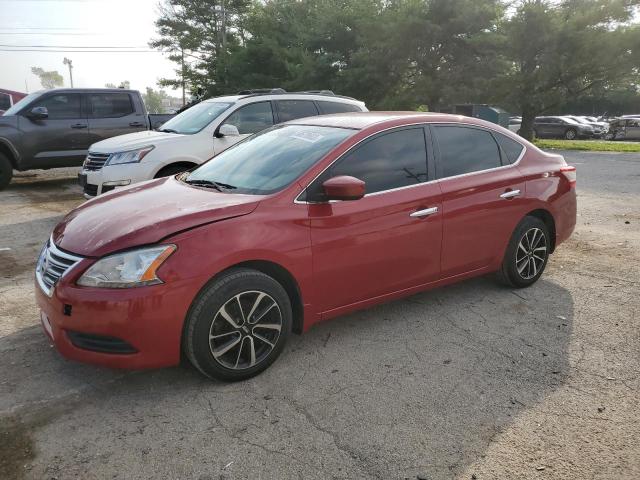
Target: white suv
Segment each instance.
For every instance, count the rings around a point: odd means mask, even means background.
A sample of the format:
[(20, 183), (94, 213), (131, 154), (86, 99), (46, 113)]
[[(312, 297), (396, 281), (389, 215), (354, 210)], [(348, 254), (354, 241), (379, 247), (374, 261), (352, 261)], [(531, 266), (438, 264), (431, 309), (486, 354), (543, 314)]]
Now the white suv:
[(144, 131), (110, 138), (92, 145), (79, 175), (79, 182), (84, 188), (85, 197), (90, 198), (122, 186), (178, 173), (200, 164), (246, 137), (278, 123), (299, 118), (334, 113), (368, 111), (364, 103), (349, 97), (338, 96), (329, 91), (287, 93), (280, 89), (267, 91), (244, 91), (238, 95), (218, 97), (202, 101), (164, 123), (158, 131)]

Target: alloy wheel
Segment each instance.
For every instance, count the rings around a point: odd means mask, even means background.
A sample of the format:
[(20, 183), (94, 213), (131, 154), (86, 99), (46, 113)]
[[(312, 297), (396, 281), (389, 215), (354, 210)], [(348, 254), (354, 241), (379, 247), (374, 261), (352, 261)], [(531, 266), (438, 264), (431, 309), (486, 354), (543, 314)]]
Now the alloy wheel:
[(211, 325), (209, 333), (209, 345), (212, 356), (220, 365), (233, 370), (242, 370), (254, 367), (266, 359), (277, 344), (283, 324), (282, 313), (276, 301), (268, 294), (262, 291), (252, 290), (237, 294), (224, 303), (216, 313)]
[(517, 272), (523, 279), (528, 280), (534, 278), (543, 268), (547, 258), (547, 241), (544, 232), (538, 228), (531, 228), (522, 236), (518, 244), (515, 261)]

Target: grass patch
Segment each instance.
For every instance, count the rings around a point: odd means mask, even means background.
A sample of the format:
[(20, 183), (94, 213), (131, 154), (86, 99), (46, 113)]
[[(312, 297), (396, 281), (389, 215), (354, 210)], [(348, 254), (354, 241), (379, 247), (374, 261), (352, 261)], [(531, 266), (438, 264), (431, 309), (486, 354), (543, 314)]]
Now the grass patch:
[(570, 150), (593, 151), (618, 152), (625, 152), (629, 153), (640, 152), (640, 142), (636, 143), (611, 141), (560, 140), (544, 139), (537, 139), (534, 142), (537, 147), (545, 149), (557, 149)]

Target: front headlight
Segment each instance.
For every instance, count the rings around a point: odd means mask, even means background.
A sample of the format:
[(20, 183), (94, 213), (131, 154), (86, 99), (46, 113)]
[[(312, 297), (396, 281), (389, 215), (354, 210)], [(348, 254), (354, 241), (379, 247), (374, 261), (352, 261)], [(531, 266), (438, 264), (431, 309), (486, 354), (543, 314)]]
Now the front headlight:
[(110, 255), (101, 259), (91, 266), (78, 280), (77, 284), (81, 286), (108, 288), (127, 288), (164, 283), (156, 274), (157, 270), (176, 249), (176, 245), (161, 245), (154, 247), (146, 248)]
[(107, 162), (108, 165), (115, 165), (122, 164), (135, 163), (139, 162), (150, 152), (155, 148), (152, 144), (151, 146), (144, 147), (139, 149), (129, 151), (119, 152), (111, 154)]

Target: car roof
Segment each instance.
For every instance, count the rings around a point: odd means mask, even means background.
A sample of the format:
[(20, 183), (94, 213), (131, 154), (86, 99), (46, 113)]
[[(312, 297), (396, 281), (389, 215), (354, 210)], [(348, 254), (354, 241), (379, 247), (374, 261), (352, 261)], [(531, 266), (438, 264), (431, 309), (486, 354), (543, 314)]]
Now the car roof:
[(379, 127), (390, 126), (400, 126), (404, 124), (421, 123), (465, 123), (494, 128), (499, 126), (496, 124), (475, 118), (458, 115), (438, 113), (406, 112), (389, 112), (376, 111), (372, 112), (354, 112), (307, 117), (286, 122), (288, 124), (335, 127), (360, 130), (378, 125)]
[(230, 102), (235, 103), (246, 99), (247, 103), (251, 103), (275, 100), (302, 100), (319, 101), (354, 104), (365, 105), (362, 101), (341, 96), (306, 93), (288, 93), (264, 94), (266, 93), (256, 94), (230, 95), (208, 98), (202, 102)]

